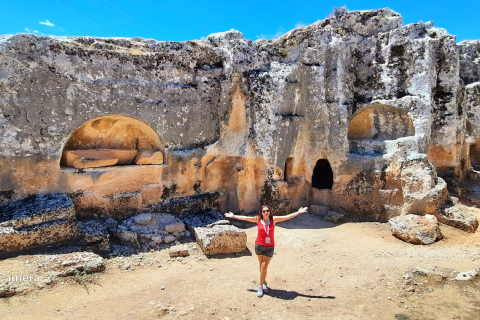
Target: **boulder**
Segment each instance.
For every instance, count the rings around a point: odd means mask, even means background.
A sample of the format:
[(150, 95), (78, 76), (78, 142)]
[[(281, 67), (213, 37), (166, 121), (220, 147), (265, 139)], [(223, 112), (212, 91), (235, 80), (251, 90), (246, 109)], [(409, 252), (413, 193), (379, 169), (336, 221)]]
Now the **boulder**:
[(29, 249), (37, 246), (55, 243), (76, 238), (78, 235), (78, 227), (75, 216), (75, 210), (71, 199), (65, 194), (43, 194), (31, 196), (17, 201), (11, 202), (4, 206), (0, 207), (0, 253), (14, 252)]
[(440, 223), (443, 223), (465, 231), (471, 232), (475, 232), (478, 227), (478, 221), (476, 216), (471, 213), (468, 207), (460, 204), (452, 206), (442, 206), (441, 208), (435, 215)]
[(167, 243), (167, 244), (172, 242), (176, 240), (176, 238), (172, 235), (166, 235), (164, 239), (165, 243)]
[(144, 165), (159, 164), (163, 164), (163, 153), (160, 151), (153, 149), (141, 149), (136, 156), (133, 162), (137, 165)]
[(65, 166), (82, 169), (85, 168), (100, 167), (111, 166), (117, 164), (118, 160), (115, 154), (108, 149), (90, 149), (86, 150), (64, 150), (62, 156), (61, 160), (61, 164)]
[(331, 211), (329, 211), (324, 215), (323, 216), (323, 220), (329, 222), (336, 223), (340, 221), (343, 221), (344, 217), (344, 215), (343, 214)]
[(160, 244), (163, 240), (162, 236), (158, 235), (153, 235), (155, 236), (151, 236), (150, 239), (155, 242), (155, 243)]
[(117, 229), (113, 234), (115, 239), (119, 241), (121, 244), (133, 247), (139, 249), (140, 247), (140, 237), (138, 233), (131, 231), (119, 229)]
[(310, 208), (310, 213), (314, 215), (324, 216), (326, 213), (330, 211), (329, 208), (330, 207), (318, 205), (311, 205)]
[(179, 221), (177, 221), (172, 223), (171, 223), (165, 226), (165, 231), (169, 233), (172, 233), (176, 231), (178, 232), (182, 232), (185, 230), (185, 226), (183, 222)]
[(177, 245), (169, 248), (169, 253), (170, 257), (176, 257), (181, 256), (179, 257), (184, 257), (189, 255), (189, 251), (187, 246), (185, 245)]
[(243, 252), (246, 248), (246, 243), (247, 239), (246, 232), (234, 226), (229, 224), (229, 222), (225, 220), (202, 227), (198, 227), (194, 228), (194, 232), (196, 239), (202, 250), (207, 255), (225, 254), (230, 253)]
[(431, 244), (443, 238), (443, 237), (440, 231), (438, 221), (436, 217), (432, 215), (418, 216), (419, 215), (408, 214), (410, 215), (394, 217), (389, 220), (391, 227), (392, 234), (396, 237), (406, 242), (414, 244), (422, 244), (426, 245)]
[(142, 213), (144, 214), (140, 214), (134, 217), (133, 216), (133, 220), (136, 224), (143, 225), (147, 225), (152, 219), (152, 215), (147, 213)]

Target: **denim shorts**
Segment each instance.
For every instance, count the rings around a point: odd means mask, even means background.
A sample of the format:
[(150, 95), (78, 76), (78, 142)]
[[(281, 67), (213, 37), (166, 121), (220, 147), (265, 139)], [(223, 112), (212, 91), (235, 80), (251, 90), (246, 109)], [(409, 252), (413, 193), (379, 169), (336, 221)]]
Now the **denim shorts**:
[(271, 258), (273, 256), (274, 252), (274, 246), (266, 246), (258, 244), (255, 243), (255, 253), (258, 255), (263, 255)]

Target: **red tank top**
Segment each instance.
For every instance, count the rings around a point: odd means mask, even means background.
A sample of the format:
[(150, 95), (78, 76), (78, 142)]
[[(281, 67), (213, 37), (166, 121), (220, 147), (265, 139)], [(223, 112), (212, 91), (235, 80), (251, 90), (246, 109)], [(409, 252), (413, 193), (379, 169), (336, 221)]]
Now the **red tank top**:
[(266, 246), (274, 246), (274, 232), (275, 224), (271, 221), (268, 229), (269, 231), (270, 242), (268, 245), (265, 241), (267, 234), (265, 229), (267, 229), (268, 225), (269, 224), (263, 224), (260, 218), (257, 223), (258, 233), (257, 232), (257, 237), (255, 243), (258, 244)]

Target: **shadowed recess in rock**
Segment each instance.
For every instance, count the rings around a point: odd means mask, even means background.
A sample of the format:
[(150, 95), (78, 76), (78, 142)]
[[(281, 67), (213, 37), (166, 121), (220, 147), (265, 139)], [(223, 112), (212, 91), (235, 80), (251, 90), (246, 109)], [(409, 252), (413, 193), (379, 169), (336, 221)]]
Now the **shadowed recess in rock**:
[(333, 171), (327, 159), (321, 159), (317, 161), (317, 162), (313, 171), (312, 180), (312, 187), (319, 189), (332, 189), (333, 183)]

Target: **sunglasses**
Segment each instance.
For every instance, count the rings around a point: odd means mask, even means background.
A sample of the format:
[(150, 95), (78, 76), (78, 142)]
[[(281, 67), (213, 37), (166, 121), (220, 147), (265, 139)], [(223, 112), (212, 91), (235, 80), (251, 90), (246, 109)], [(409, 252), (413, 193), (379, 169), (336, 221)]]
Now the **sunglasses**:
[(269, 210), (262, 210), (263, 213), (269, 213), (271, 211)]

